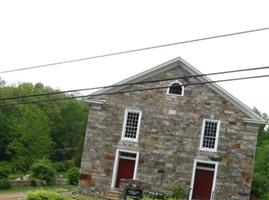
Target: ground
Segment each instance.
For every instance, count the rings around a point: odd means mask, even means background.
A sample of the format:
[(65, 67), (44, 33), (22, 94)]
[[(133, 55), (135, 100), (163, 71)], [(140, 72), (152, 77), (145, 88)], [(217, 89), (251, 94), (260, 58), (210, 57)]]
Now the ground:
[(40, 189), (48, 190), (52, 190), (65, 195), (73, 197), (76, 200), (104, 200), (100, 198), (99, 198), (81, 195), (76, 195), (72, 194), (72, 190), (73, 192), (76, 188), (75, 186), (67, 185), (65, 186), (52, 186), (34, 187), (27, 186), (25, 187), (15, 187), (11, 189), (7, 190), (0, 190), (0, 200), (26, 200), (27, 192), (28, 192)]

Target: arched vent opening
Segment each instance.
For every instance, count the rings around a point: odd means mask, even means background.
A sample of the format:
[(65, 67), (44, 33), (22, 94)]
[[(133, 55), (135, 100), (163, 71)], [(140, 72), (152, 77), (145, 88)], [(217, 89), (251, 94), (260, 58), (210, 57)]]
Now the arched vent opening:
[(169, 86), (167, 92), (167, 94), (182, 96), (183, 96), (184, 92), (184, 86), (182, 86), (182, 84), (178, 81), (174, 82), (172, 82)]

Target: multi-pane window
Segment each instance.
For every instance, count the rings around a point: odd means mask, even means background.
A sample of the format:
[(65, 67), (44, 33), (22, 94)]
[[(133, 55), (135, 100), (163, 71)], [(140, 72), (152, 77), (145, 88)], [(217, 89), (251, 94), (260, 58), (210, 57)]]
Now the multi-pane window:
[(137, 141), (138, 137), (139, 130), (141, 117), (141, 111), (133, 110), (128, 110), (128, 108), (125, 112), (124, 124), (123, 128), (122, 139), (132, 141)]
[(201, 141), (200, 145), (200, 149), (203, 150), (216, 151), (217, 149), (218, 138), (219, 132), (220, 121), (216, 120), (212, 120), (204, 119), (202, 129)]

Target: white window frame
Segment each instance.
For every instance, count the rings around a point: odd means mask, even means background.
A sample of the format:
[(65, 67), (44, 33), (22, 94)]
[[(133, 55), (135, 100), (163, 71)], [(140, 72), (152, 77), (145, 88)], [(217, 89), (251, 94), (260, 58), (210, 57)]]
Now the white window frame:
[[(221, 122), (220, 120), (204, 119), (203, 120), (201, 132), (200, 145), (199, 150), (204, 151), (217, 152), (218, 144), (219, 137), (220, 127)], [(216, 122), (217, 124), (216, 136), (214, 148), (209, 148), (203, 147), (204, 131), (206, 122)]]
[(116, 181), (118, 173), (119, 159), (121, 158), (120, 153), (121, 152), (132, 153), (136, 154), (136, 158), (133, 158), (124, 157), (122, 158), (127, 159), (133, 160), (135, 159), (135, 165), (133, 177), (134, 181), (136, 178), (138, 165), (139, 157), (139, 152), (137, 151), (133, 151), (121, 149), (117, 149), (116, 152), (116, 154), (114, 162), (113, 172), (112, 176), (111, 187), (112, 189), (115, 188)]
[[(125, 109), (125, 111), (123, 125), (121, 139), (121, 140), (133, 142), (138, 142), (139, 134), (140, 130), (140, 126), (142, 117), (142, 111), (138, 110), (129, 109)], [(128, 114), (130, 112), (139, 113), (139, 116), (137, 129), (136, 134), (136, 138), (131, 138), (125, 137), (126, 125)]]
[[(218, 162), (212, 161), (208, 161), (196, 159), (194, 161), (192, 175), (191, 182), (191, 186), (189, 196), (189, 200), (192, 200), (193, 191), (194, 187), (195, 175), (196, 175), (197, 163), (198, 163), (215, 164), (214, 173), (212, 188), (211, 192), (211, 196), (210, 200), (213, 200), (214, 199), (213, 195), (215, 191), (216, 182), (218, 170)], [(210, 170), (209, 168), (208, 170)]]
[[(168, 95), (177, 96), (184, 96), (184, 87), (182, 83), (180, 81), (176, 80), (176, 81), (171, 82), (168, 87), (167, 90), (166, 94)], [(170, 87), (173, 83), (174, 84), (175, 83), (177, 83), (181, 85), (182, 90), (181, 95), (177, 94), (173, 94), (169, 93)]]

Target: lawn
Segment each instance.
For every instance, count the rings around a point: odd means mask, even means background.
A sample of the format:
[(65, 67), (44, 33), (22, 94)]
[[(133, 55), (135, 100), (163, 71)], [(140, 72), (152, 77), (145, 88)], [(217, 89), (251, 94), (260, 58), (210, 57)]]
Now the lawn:
[(70, 193), (76, 189), (76, 186), (70, 185), (63, 185), (61, 186), (38, 186), (40, 187), (34, 186), (22, 186), (14, 187), (10, 189), (4, 190), (0, 190), (0, 200), (5, 200), (22, 199), (26, 199), (26, 193), (29, 192), (37, 190), (43, 190), (54, 191), (58, 193), (61, 193), (67, 196), (73, 197), (74, 199), (75, 200), (103, 200), (105, 199), (90, 196), (82, 195), (74, 195)]
[(41, 190), (39, 189), (45, 190), (62, 191), (72, 191), (77, 187), (73, 185), (62, 185), (60, 186), (21, 186), (13, 187), (10, 189), (8, 189), (0, 190), (0, 193), (3, 194), (12, 193), (27, 192), (37, 190)]

